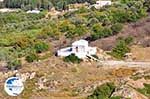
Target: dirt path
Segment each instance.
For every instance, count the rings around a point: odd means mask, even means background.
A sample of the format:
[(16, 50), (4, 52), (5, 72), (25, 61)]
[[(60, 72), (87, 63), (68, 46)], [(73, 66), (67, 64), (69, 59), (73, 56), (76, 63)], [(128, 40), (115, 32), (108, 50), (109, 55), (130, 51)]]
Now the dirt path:
[(109, 66), (119, 66), (117, 65), (122, 66), (135, 67), (149, 68), (150, 68), (150, 62), (137, 62), (131, 61), (133, 62), (120, 61), (116, 61), (110, 60), (112, 61), (100, 61), (99, 60), (98, 65)]

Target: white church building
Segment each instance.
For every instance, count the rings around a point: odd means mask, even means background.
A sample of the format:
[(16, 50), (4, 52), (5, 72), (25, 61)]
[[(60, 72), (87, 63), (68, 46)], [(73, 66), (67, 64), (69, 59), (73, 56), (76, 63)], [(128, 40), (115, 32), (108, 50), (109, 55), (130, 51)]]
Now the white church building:
[(75, 54), (78, 58), (82, 59), (85, 58), (90, 55), (95, 55), (97, 51), (96, 48), (97, 47), (91, 47), (88, 45), (88, 41), (82, 39), (77, 41), (75, 41), (74, 44), (73, 42), (71, 47), (64, 48), (57, 51), (57, 55), (60, 56), (64, 57), (68, 56), (72, 54)]

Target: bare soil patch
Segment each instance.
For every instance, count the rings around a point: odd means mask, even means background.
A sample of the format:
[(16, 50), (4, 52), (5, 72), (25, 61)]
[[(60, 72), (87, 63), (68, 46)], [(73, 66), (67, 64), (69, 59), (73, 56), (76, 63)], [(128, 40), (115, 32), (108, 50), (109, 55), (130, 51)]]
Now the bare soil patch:
[(131, 53), (132, 53), (135, 60), (138, 61), (148, 61), (149, 63), (150, 59), (150, 47), (145, 47), (145, 48), (141, 46), (135, 46), (135, 45), (131, 47)]

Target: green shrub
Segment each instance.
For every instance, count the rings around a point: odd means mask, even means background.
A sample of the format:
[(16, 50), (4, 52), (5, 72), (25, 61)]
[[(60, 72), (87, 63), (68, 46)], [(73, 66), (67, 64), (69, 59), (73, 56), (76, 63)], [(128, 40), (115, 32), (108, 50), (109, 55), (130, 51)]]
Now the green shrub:
[(114, 7), (111, 9), (109, 10), (111, 10), (110, 17), (112, 17), (111, 20), (112, 23), (118, 23), (116, 22), (120, 23), (124, 23), (128, 21), (129, 14), (128, 16), (127, 11), (127, 10), (123, 8), (125, 7), (121, 7), (117, 6), (119, 7)]
[(10, 70), (15, 70), (21, 67), (21, 61), (16, 59), (15, 60), (11, 60), (7, 62), (7, 68)]
[(80, 14), (80, 13), (84, 13), (89, 12), (89, 9), (85, 8), (86, 7), (81, 7), (80, 9), (76, 11), (76, 12)]
[(63, 16), (66, 18), (74, 17), (75, 16), (75, 12), (66, 12)]
[(86, 99), (109, 99), (109, 97), (115, 89), (115, 87), (113, 83), (106, 83), (100, 86), (95, 89), (92, 95), (88, 96), (88, 98)]
[(103, 31), (104, 27), (100, 24), (94, 24), (92, 28), (93, 34), (91, 34), (92, 39), (95, 40), (101, 38), (103, 35)]
[(127, 45), (131, 44), (134, 40), (132, 36), (128, 36), (128, 37), (123, 38), (125, 37), (118, 37), (117, 40), (119, 41), (123, 40)]
[(14, 38), (16, 39), (16, 43), (15, 46), (16, 48), (19, 47), (22, 49), (24, 49), (31, 46), (33, 44), (33, 40), (26, 36), (22, 36)]
[(37, 37), (39, 39), (47, 39), (49, 35), (52, 36), (51, 33), (52, 35), (51, 28), (47, 26), (45, 28), (44, 26), (38, 34)]
[(38, 60), (38, 58), (37, 54), (33, 53), (30, 53), (30, 54), (26, 56), (26, 61), (30, 63)]
[(103, 36), (101, 37), (107, 37), (112, 35), (112, 30), (110, 28), (106, 27), (103, 29)]
[(70, 30), (75, 28), (75, 25), (74, 24), (70, 24), (72, 23), (68, 20), (63, 20), (65, 21), (60, 22), (60, 24), (59, 28), (61, 32), (66, 32)]
[(38, 14), (28, 14), (22, 11), (23, 12), (19, 12), (7, 13), (0, 13), (0, 23), (1, 21), (0, 25), (4, 25), (10, 23), (17, 23), (25, 21), (31, 21), (40, 19), (46, 16), (42, 13)]
[(11, 54), (9, 49), (7, 48), (0, 47), (0, 61), (7, 61), (11, 55), (9, 54)]
[(122, 99), (121, 96), (114, 96), (109, 99)]
[(144, 76), (144, 79), (149, 80), (150, 79), (150, 75), (146, 75), (148, 76)]
[(94, 32), (91, 36), (93, 40), (99, 39), (100, 38), (107, 37), (112, 35), (112, 31), (109, 27), (95, 26), (93, 28), (93, 32)]
[(77, 26), (71, 29), (67, 32), (65, 36), (68, 38), (71, 38), (81, 36), (87, 33), (87, 27), (82, 25), (78, 26)]
[(133, 37), (130, 36), (126, 38), (125, 39), (126, 44), (131, 44), (133, 41)]
[(145, 84), (144, 82), (144, 88), (140, 89), (137, 89), (138, 91), (146, 96), (150, 97), (150, 84)]
[(34, 50), (35, 49), (37, 53), (40, 53), (48, 50), (49, 49), (49, 45), (47, 43), (41, 41), (37, 42), (34, 46)]
[(123, 29), (123, 25), (119, 23), (115, 23), (117, 24), (113, 24), (111, 27), (113, 34), (117, 34), (118, 33)]
[(89, 18), (88, 25), (89, 27), (93, 26), (95, 24), (99, 23), (99, 20), (96, 18), (91, 18), (90, 20)]
[(76, 56), (74, 55), (76, 54), (72, 54), (64, 58), (65, 63), (66, 62), (79, 63), (83, 60), (81, 59), (80, 59)]
[(52, 26), (47, 26), (43, 27), (39, 33), (38, 32), (37, 38), (40, 39), (47, 39), (48, 37), (55, 38), (55, 39), (59, 37), (61, 34), (61, 28), (60, 30), (61, 26), (60, 28), (55, 28), (59, 26), (54, 25)]
[(126, 56), (124, 55), (130, 51), (130, 50), (128, 46), (124, 40), (119, 40), (116, 46), (116, 47), (113, 48), (111, 54), (113, 56), (116, 58), (121, 59), (123, 59), (124, 56)]
[(145, 0), (144, 6), (148, 8), (147, 9), (150, 13), (150, 5), (149, 7), (150, 3), (150, 0)]

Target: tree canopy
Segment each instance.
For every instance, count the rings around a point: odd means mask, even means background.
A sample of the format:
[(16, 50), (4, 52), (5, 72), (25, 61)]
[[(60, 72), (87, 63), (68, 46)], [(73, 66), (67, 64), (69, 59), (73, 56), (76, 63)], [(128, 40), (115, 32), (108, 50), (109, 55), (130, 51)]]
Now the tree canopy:
[(54, 6), (58, 9), (65, 9), (68, 4), (79, 3), (85, 3), (83, 2), (93, 3), (96, 1), (94, 0), (3, 0), (5, 1), (0, 3), (0, 7), (14, 8), (18, 8), (31, 9), (37, 8), (39, 9), (43, 8), (44, 9), (48, 9)]

